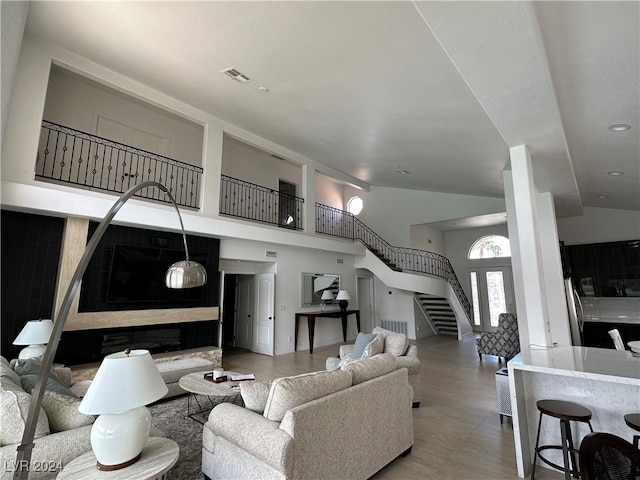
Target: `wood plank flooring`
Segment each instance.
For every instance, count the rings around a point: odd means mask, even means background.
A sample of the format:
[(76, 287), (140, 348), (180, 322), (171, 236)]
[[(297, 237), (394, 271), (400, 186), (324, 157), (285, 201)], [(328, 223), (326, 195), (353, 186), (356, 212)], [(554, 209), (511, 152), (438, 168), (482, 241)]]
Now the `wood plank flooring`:
[[(499, 364), (496, 357), (484, 356), (481, 363), (476, 352), (474, 338), (470, 336), (462, 341), (443, 335), (416, 340), (421, 366), (422, 397), (420, 409), (413, 409), (415, 442), (411, 455), (397, 459), (374, 476), (375, 480), (420, 479), (447, 480), (516, 480), (517, 476), (511, 419), (506, 418), (501, 426), (497, 406), (495, 372), (505, 364)], [(336, 356), (339, 345), (325, 347), (316, 347), (312, 356), (308, 350), (272, 357), (250, 353), (223, 356), (224, 369), (254, 373), (258, 379), (270, 379), (325, 369), (326, 356)], [(564, 475), (546, 468), (537, 468), (536, 480), (562, 479)]]

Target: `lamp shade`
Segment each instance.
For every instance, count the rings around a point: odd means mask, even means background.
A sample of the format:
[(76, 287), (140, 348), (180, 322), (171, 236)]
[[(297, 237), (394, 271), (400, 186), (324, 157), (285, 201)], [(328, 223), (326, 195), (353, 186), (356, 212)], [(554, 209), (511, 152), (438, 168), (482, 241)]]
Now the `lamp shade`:
[(338, 300), (350, 300), (351, 298), (347, 290), (340, 290), (336, 298)]
[(334, 296), (332, 292), (329, 290), (324, 290), (321, 297), (321, 300), (326, 301), (330, 300), (332, 301), (334, 300)]
[(32, 320), (27, 322), (12, 344), (16, 345), (39, 345), (48, 343), (53, 329), (53, 322), (49, 318), (44, 320)]
[(168, 389), (157, 368), (148, 350), (131, 350), (128, 355), (124, 352), (119, 352), (106, 356), (100, 366), (91, 384), (78, 408), (81, 413), (90, 414), (99, 414), (121, 412), (149, 404), (161, 398), (167, 393)]
[(207, 273), (203, 266), (197, 262), (189, 260), (184, 260), (172, 264), (167, 271), (166, 276), (166, 286), (171, 289), (181, 289), (198, 287), (206, 284), (207, 278)]

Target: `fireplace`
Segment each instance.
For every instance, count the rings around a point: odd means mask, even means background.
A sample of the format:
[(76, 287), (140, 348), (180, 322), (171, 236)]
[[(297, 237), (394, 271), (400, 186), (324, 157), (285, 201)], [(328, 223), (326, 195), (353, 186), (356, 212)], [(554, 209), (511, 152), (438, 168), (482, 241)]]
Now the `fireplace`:
[(206, 346), (217, 346), (219, 321), (215, 320), (208, 321), (179, 323), (161, 325), (152, 325), (72, 331), (63, 332), (54, 361), (68, 366), (89, 363), (100, 362), (108, 354), (124, 350), (125, 348), (149, 350), (152, 354), (175, 351)]

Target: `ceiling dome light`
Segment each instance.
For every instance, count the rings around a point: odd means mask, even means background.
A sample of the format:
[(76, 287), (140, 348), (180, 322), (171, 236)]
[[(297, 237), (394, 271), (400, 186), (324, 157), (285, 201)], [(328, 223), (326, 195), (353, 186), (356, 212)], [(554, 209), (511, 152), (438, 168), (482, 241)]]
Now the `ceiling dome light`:
[(351, 197), (347, 203), (347, 209), (351, 214), (356, 215), (357, 215), (362, 211), (363, 207), (363, 201), (360, 197), (356, 196), (352, 197)]
[(610, 171), (609, 170), (608, 175), (613, 176), (620, 176), (624, 175), (624, 172), (618, 171)]
[(606, 199), (609, 197), (605, 195), (596, 195), (596, 198), (601, 199)]
[(405, 170), (401, 168), (397, 167), (398, 168), (394, 168), (394, 172), (405, 175), (409, 175), (409, 171)]
[(616, 124), (608, 126), (608, 129), (615, 132), (622, 132), (627, 131), (631, 129), (631, 126), (627, 124)]

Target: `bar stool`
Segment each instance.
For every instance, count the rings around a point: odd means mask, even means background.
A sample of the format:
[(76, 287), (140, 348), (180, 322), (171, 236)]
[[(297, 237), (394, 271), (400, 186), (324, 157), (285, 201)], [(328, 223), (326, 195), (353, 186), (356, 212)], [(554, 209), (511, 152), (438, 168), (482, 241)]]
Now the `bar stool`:
[[(635, 430), (640, 432), (640, 413), (635, 413), (631, 414), (626, 414), (624, 417), (625, 423), (631, 428)], [(635, 448), (640, 448), (640, 435), (633, 435), (633, 444)]]
[[(578, 404), (572, 402), (557, 400), (539, 400), (536, 404), (540, 413), (535, 447), (531, 480), (534, 480), (536, 461), (538, 457), (547, 464), (554, 468), (564, 472), (566, 480), (569, 480), (572, 474), (575, 478), (579, 478), (579, 467), (575, 455), (579, 451), (574, 446), (571, 430), (571, 421), (587, 423), (592, 433), (593, 431), (590, 421), (593, 413), (588, 409)], [(560, 420), (561, 445), (545, 445), (539, 446), (540, 434), (543, 414), (556, 418)], [(557, 449), (562, 450), (564, 466), (559, 465), (552, 462), (542, 456), (542, 451), (548, 449)]]

